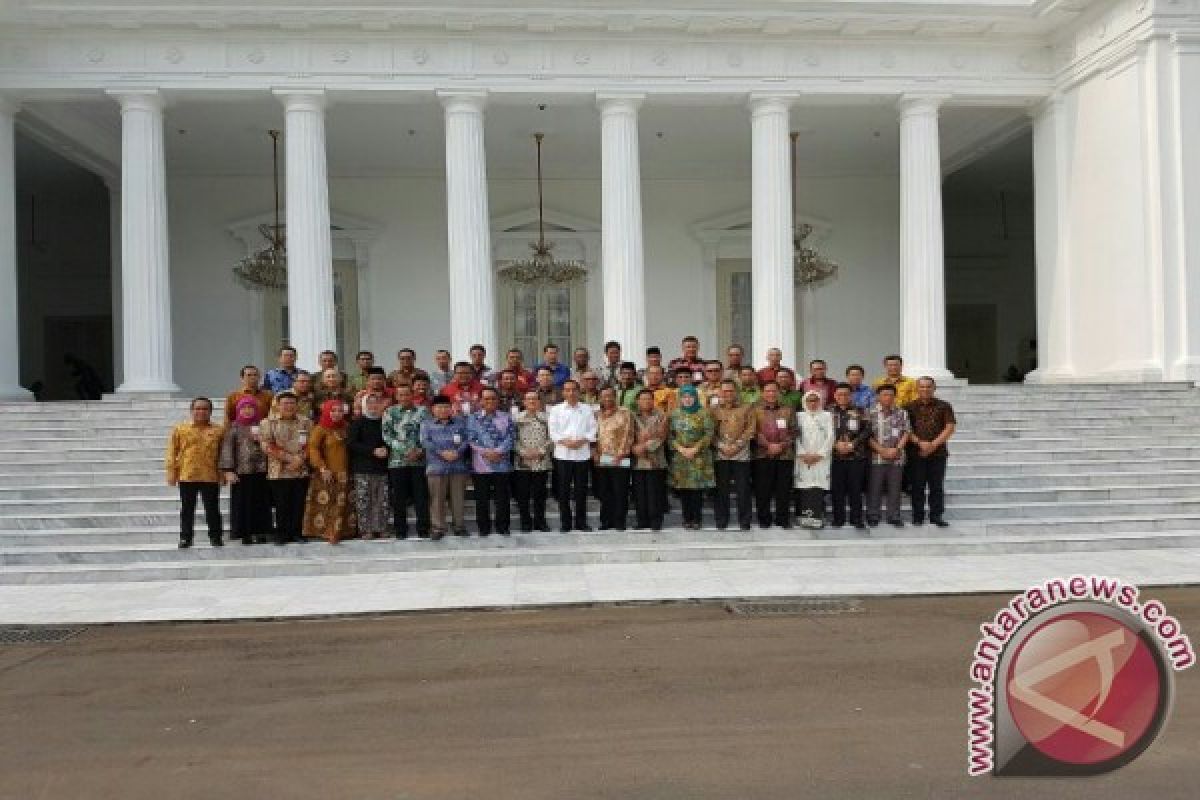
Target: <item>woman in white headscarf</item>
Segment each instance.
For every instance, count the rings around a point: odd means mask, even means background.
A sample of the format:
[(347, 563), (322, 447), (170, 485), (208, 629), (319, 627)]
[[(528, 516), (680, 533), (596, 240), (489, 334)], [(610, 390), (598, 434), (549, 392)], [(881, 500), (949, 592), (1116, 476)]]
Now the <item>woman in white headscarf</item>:
[(821, 394), (810, 390), (803, 397), (802, 410), (797, 413), (799, 435), (797, 442), (794, 475), (794, 487), (798, 490), (797, 511), (801, 526), (808, 528), (822, 528), (824, 524), (824, 496), (830, 485), (831, 459), (834, 437), (831, 415), (822, 409)]

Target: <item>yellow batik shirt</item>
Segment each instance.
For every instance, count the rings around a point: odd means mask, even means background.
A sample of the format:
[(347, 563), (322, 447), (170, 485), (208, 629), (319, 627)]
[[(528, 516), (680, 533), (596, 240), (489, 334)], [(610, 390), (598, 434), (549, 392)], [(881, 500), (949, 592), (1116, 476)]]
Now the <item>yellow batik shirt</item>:
[(166, 452), (165, 465), (168, 479), (186, 482), (219, 482), (218, 464), (219, 454), (223, 438), (224, 428), (218, 425), (197, 426), (191, 421), (175, 425), (170, 435)]

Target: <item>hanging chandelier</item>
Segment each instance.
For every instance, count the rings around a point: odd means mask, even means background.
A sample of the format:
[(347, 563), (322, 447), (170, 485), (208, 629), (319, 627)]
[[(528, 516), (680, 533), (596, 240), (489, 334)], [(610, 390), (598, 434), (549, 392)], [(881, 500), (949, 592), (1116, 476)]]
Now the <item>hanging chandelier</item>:
[(280, 221), (280, 207), (278, 151), (279, 130), (268, 130), (272, 142), (274, 203), (274, 223), (260, 225), (259, 230), (266, 241), (266, 246), (251, 255), (240, 260), (232, 269), (237, 280), (248, 289), (259, 291), (270, 289), (285, 289), (287, 284), (287, 261), (285, 237), (285, 227)]
[(812, 226), (806, 223), (800, 223), (797, 208), (797, 159), (796, 150), (799, 132), (791, 132), (791, 188), (793, 216), (793, 256), (795, 284), (807, 288), (813, 288), (835, 277), (839, 269), (839, 265), (823, 257), (814, 249), (804, 245), (805, 240), (810, 236), (813, 230)]
[(555, 260), (552, 253), (555, 244), (544, 239), (543, 188), (541, 150), (544, 134), (539, 132), (534, 134), (537, 156), (538, 218), (538, 241), (529, 243), (533, 254), (525, 259), (507, 261), (498, 271), (498, 275), (508, 282), (530, 285), (555, 285), (560, 286), (578, 283), (587, 277), (587, 270), (582, 262), (575, 260)]

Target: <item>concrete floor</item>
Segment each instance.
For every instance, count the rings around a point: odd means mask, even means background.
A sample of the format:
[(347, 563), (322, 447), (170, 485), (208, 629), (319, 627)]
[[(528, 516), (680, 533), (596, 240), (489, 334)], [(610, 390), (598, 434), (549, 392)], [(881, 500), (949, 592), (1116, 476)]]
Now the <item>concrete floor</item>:
[[(1039, 780), (966, 777), (966, 667), (981, 624), (1009, 595), (955, 597), (865, 599), (862, 613), (771, 618), (735, 617), (718, 604), (456, 613), (258, 623), (184, 624), (96, 627), (62, 644), (0, 646), (0, 798), (155, 798), (346, 798), (374, 800), (609, 798), (613, 800), (991, 797), (1022, 798), (1194, 798), (1200, 775), (1200, 679), (1194, 670), (1177, 675), (1177, 701), (1164, 735), (1132, 765), (1098, 778)], [(1194, 639), (1200, 639), (1200, 588), (1145, 591), (1163, 601)]]

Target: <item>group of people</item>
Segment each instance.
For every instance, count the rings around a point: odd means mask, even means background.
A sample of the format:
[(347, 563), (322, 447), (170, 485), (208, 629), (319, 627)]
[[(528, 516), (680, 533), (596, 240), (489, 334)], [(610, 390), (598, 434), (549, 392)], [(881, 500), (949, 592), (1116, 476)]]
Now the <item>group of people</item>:
[(472, 484), (478, 534), (511, 534), (514, 498), (520, 531), (551, 531), (545, 512), (549, 495), (557, 499), (560, 532), (591, 531), (586, 508), (590, 490), (599, 501), (599, 530), (626, 530), (632, 505), (634, 530), (661, 530), (672, 491), (679, 499), (684, 529), (700, 530), (705, 499), (711, 497), (715, 527), (824, 527), (828, 497), (833, 527), (901, 526), (901, 492), (909, 493), (914, 524), (930, 523), (946, 527), (943, 483), (955, 418), (952, 405), (937, 397), (934, 378), (905, 376), (900, 355), (883, 358), (884, 374), (868, 384), (864, 367), (851, 364), (840, 381), (829, 378), (827, 363), (815, 359), (801, 380), (773, 347), (759, 369), (745, 362), (741, 346), (729, 346), (724, 360), (700, 358), (698, 338), (687, 336), (678, 355), (664, 365), (659, 347), (648, 348), (643, 368), (623, 359), (620, 343), (607, 342), (602, 363), (593, 367), (589, 350), (577, 347), (566, 365), (554, 344), (545, 345), (540, 363), (529, 369), (519, 348), (507, 351), (503, 367), (489, 367), (485, 348), (477, 344), (456, 364), (447, 350), (436, 351), (432, 370), (419, 369), (413, 349), (400, 349), (397, 367), (388, 373), (367, 350), (357, 354), (354, 375), (344, 374), (333, 351), (321, 352), (315, 374), (297, 368), (296, 349), (281, 347), (278, 365), (263, 376), (255, 365), (241, 368), (241, 384), (225, 398), (223, 427), (211, 423), (213, 403), (202, 396), (191, 402), (191, 420), (172, 429), (166, 455), (167, 481), (181, 493), (180, 548), (192, 546), (197, 498), (203, 502), (211, 544), (224, 544), (218, 498), (221, 483), (231, 485), (231, 537), (245, 545), (322, 539), (334, 544), (348, 538), (408, 537), (411, 528), (419, 538), (466, 536), (466, 486)]

